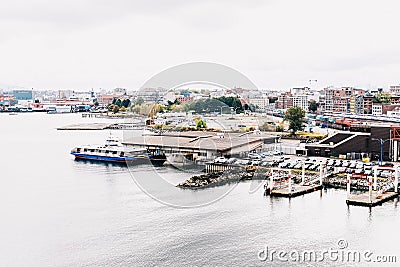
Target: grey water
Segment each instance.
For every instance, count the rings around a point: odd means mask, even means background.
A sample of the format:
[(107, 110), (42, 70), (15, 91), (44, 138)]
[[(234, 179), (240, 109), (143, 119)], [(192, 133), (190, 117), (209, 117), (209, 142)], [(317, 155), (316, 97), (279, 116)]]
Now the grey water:
[[(233, 187), (224, 197), (208, 205), (195, 208), (176, 208), (160, 203), (141, 190), (134, 181), (127, 167), (110, 164), (98, 164), (75, 161), (68, 151), (76, 145), (103, 143), (109, 131), (56, 131), (57, 127), (80, 122), (99, 122), (101, 119), (84, 119), (78, 114), (45, 114), (33, 113), (14, 116), (0, 113), (0, 137), (1, 141), (0, 164), (0, 266), (230, 266), (307, 265), (306, 263), (290, 262), (276, 259), (261, 261), (258, 253), (266, 247), (278, 250), (323, 250), (337, 247), (338, 240), (345, 240), (351, 250), (370, 250), (376, 255), (395, 255), (399, 265), (400, 255), (398, 247), (400, 221), (398, 200), (393, 200), (371, 209), (363, 207), (348, 207), (345, 202), (346, 192), (342, 190), (330, 189), (315, 192), (291, 199), (273, 198), (263, 195), (262, 188), (251, 194), (251, 182), (242, 182)], [(160, 171), (173, 185), (185, 179), (189, 175), (168, 167), (161, 167)], [(205, 191), (190, 191), (192, 196), (210, 194), (222, 189), (210, 188)], [(345, 264), (327, 260), (323, 266), (341, 266)], [(138, 166), (137, 172), (145, 172), (152, 166)], [(173, 192), (170, 198), (180, 198), (179, 193)], [(117, 135), (121, 136), (121, 132), (113, 131)], [(323, 265), (312, 262), (312, 266)], [(357, 264), (364, 267), (366, 262)]]

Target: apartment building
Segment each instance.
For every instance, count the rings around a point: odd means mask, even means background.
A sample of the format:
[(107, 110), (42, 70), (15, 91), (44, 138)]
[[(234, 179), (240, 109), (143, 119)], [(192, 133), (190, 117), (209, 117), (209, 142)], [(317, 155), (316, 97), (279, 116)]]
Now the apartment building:
[(279, 109), (286, 109), (292, 107), (293, 107), (293, 94), (292, 96), (291, 92), (283, 92), (285, 93), (281, 93), (278, 97), (278, 99), (276, 102), (276, 108)]
[(309, 106), (309, 102), (308, 95), (302, 94), (304, 95), (294, 95), (292, 96), (292, 100), (293, 106), (296, 106), (301, 108), (306, 111), (307, 111)]
[[(328, 112), (341, 112), (343, 113), (350, 112), (351, 108), (351, 98), (353, 97), (364, 95), (365, 91), (361, 89), (357, 89), (352, 87), (346, 87), (338, 88), (332, 87), (328, 87), (324, 89), (325, 95), (324, 109)], [(356, 100), (355, 97), (353, 101), (354, 101), (352, 109), (355, 113)], [(359, 100), (358, 101), (358, 105), (360, 105)]]
[(376, 115), (382, 115), (382, 104), (378, 103), (373, 103), (372, 106), (372, 115), (378, 116)]
[(400, 97), (400, 85), (393, 85), (395, 86), (390, 86), (389, 90), (390, 94), (395, 95), (399, 95)]

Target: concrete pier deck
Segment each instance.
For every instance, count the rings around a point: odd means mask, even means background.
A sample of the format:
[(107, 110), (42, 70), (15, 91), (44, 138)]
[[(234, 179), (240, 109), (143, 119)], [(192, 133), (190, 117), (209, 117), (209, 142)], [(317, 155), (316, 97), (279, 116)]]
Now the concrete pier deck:
[(108, 123), (81, 123), (77, 124), (74, 124), (61, 127), (57, 128), (57, 130), (103, 130), (109, 128), (109, 126), (112, 124)]
[(321, 185), (306, 186), (300, 185), (294, 185), (292, 186), (292, 190), (290, 193), (288, 187), (283, 188), (274, 190), (270, 193), (271, 196), (288, 197), (295, 197), (309, 193), (319, 190), (320, 190), (324, 187)]
[(369, 196), (369, 192), (365, 193), (356, 195), (353, 195), (348, 198), (347, 198), (346, 202), (348, 205), (363, 206), (371, 207), (375, 206), (380, 205), (385, 202), (395, 198), (398, 196), (398, 193), (392, 192), (386, 192), (379, 195), (378, 196), (377, 192), (372, 192), (371, 202)]

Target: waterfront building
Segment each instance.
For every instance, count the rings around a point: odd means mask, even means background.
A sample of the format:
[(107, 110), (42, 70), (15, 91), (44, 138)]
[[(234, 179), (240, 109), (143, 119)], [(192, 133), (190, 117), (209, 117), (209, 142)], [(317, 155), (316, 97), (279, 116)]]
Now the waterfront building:
[(14, 95), (10, 94), (0, 94), (0, 106), (10, 106), (15, 104), (15, 99)]
[(13, 90), (13, 92), (12, 93), (16, 101), (17, 100), (33, 100), (33, 90)]
[(276, 140), (276, 136), (263, 135), (252, 133), (245, 134), (241, 133), (220, 133), (214, 132), (192, 131), (194, 132), (169, 133), (162, 135), (150, 135), (128, 138), (122, 143), (128, 147), (145, 148), (151, 151), (157, 151), (164, 154), (185, 153), (190, 153), (198, 157), (203, 157), (206, 159), (213, 159), (220, 156), (244, 155), (255, 150), (261, 149), (266, 145), (274, 144)]
[[(385, 124), (365, 125), (358, 124), (350, 126), (350, 132), (338, 132), (322, 140), (316, 144), (308, 144), (305, 146), (307, 150), (307, 155), (312, 156), (322, 156), (326, 157), (344, 155), (349, 159), (361, 159), (363, 154), (368, 156), (370, 158), (375, 160), (379, 159), (380, 151), (380, 144), (376, 139), (391, 139), (392, 130), (390, 125)], [(390, 140), (390, 142), (385, 142), (382, 148), (383, 152), (383, 160), (389, 160), (393, 158), (393, 154), (400, 150), (393, 148), (397, 144)]]

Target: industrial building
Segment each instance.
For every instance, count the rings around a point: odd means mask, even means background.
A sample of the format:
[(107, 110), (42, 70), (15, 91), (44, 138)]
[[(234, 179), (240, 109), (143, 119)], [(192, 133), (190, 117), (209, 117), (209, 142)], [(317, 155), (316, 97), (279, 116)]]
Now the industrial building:
[(322, 140), (317, 144), (310, 144), (306, 145), (307, 155), (311, 156), (338, 157), (342, 156), (348, 159), (356, 159), (369, 158), (372, 160), (379, 160), (382, 149), (382, 159), (385, 161), (399, 161), (399, 152), (400, 126), (384, 125), (358, 125), (350, 127), (350, 131), (343, 132), (339, 132)]

